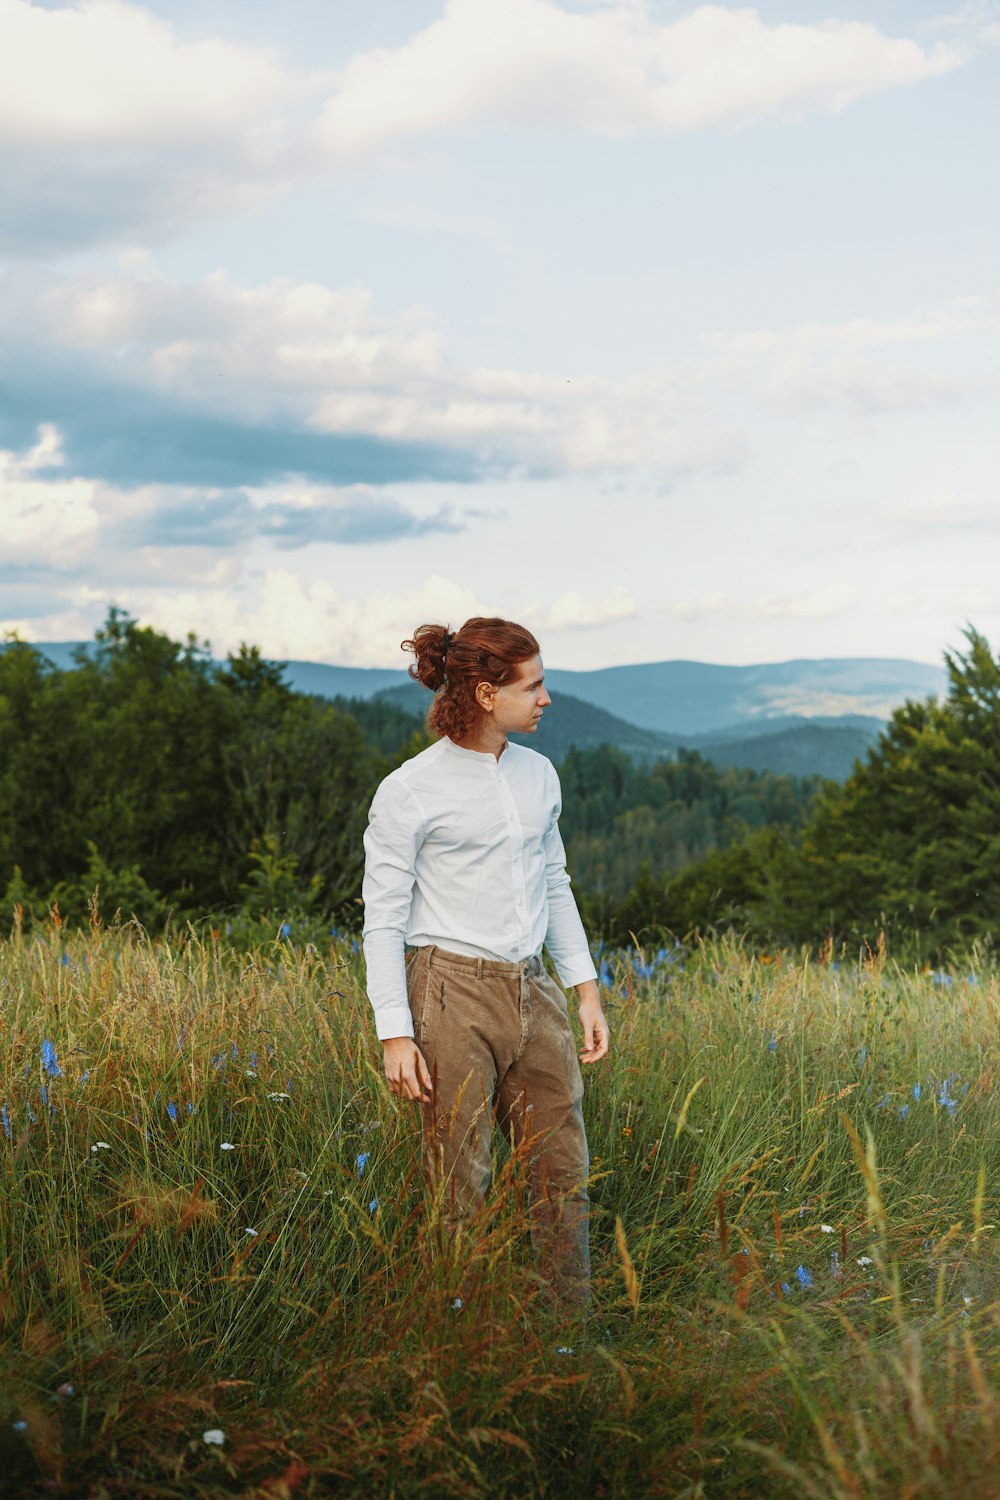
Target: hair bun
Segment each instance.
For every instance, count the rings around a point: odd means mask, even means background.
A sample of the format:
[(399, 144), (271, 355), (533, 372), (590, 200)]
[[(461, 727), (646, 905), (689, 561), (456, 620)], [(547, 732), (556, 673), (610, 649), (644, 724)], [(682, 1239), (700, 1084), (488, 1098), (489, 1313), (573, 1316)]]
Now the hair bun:
[(408, 668), (409, 675), (429, 689), (435, 692), (444, 685), (446, 678), (445, 661), (448, 650), (454, 638), (448, 627), (434, 624), (423, 624), (415, 631), (413, 638), (401, 643), (402, 649), (412, 652), (417, 660)]

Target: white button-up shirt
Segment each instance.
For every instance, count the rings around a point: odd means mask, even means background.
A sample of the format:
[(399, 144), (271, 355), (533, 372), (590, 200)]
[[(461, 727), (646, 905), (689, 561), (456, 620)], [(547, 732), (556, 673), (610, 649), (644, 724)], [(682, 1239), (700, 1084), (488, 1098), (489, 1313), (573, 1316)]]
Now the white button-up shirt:
[(508, 742), (500, 757), (461, 747), (444, 737), (393, 771), (379, 786), (371, 805), (365, 838), (364, 939), (368, 991), (380, 1040), (414, 1034), (407, 999), (404, 946), (434, 945), (461, 954), (520, 963), (548, 946), (562, 984), (570, 987), (597, 976), (570, 884), (558, 822), (562, 802), (558, 774), (547, 758), (525, 746)]

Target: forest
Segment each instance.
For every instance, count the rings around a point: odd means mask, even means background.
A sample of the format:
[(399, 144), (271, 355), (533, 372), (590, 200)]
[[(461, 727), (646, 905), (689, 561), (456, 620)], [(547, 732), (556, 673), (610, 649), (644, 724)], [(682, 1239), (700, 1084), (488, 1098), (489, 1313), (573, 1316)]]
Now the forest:
[[(418, 719), (391, 701), (329, 701), (292, 692), (280, 666), (246, 644), (220, 664), (193, 635), (179, 643), (114, 609), (71, 670), (58, 670), (31, 644), (11, 639), (0, 654), (0, 880), (6, 920), (31, 925), (57, 908), (61, 922), (87, 923), (96, 898), (105, 917), (117, 910), (152, 930), (199, 923), (241, 942), (280, 931), (311, 942), (332, 929), (358, 931), (366, 812), (375, 787), (392, 767), (430, 742)], [(969, 944), (990, 944), (1000, 924), (1000, 670), (985, 637), (969, 626), (966, 652), (945, 654), (949, 686), (943, 701), (906, 702), (844, 783), (715, 766), (692, 750), (646, 765), (609, 746), (570, 748), (559, 764), (564, 806), (561, 825), (578, 899), (592, 937), (620, 945), (733, 928), (759, 944), (871, 944), (881, 932), (901, 950), (917, 941), (926, 957)]]

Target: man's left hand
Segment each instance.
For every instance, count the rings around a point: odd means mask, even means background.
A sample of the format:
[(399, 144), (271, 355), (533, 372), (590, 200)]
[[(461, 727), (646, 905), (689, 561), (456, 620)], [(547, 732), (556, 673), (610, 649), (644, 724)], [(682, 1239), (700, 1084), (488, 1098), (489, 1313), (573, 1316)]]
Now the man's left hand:
[(595, 982), (591, 981), (586, 985), (577, 986), (577, 991), (580, 998), (579, 1016), (583, 1032), (584, 1045), (579, 1054), (581, 1064), (591, 1064), (608, 1055), (610, 1040), (609, 1028), (600, 1003)]

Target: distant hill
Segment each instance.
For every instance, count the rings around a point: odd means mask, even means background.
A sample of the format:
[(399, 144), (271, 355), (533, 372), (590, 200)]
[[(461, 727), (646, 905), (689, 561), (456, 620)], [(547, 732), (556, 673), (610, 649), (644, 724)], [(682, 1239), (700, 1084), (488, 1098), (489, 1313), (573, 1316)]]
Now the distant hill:
[(848, 658), (734, 666), (682, 661), (673, 661), (607, 668), (592, 672), (545, 671), (547, 685), (597, 705), (639, 726), (679, 736), (701, 735), (778, 716), (835, 717), (858, 715), (886, 719), (903, 700), (945, 693), (945, 669), (907, 660)]
[[(675, 751), (677, 743), (672, 737), (636, 727), (603, 710), (563, 692), (552, 692), (552, 705), (545, 711), (535, 734), (513, 736), (515, 740), (530, 745), (554, 762), (560, 762), (571, 747), (590, 748), (605, 744), (614, 745), (635, 758), (657, 758)], [(430, 692), (411, 680), (408, 684), (381, 690), (377, 695), (377, 701), (393, 704), (424, 719), (432, 701)]]
[[(943, 693), (947, 684), (944, 669), (903, 659), (837, 658), (727, 667), (683, 660), (613, 667), (590, 672), (548, 669), (545, 679), (554, 703), (530, 742), (556, 762), (572, 744), (586, 747), (610, 742), (636, 759), (670, 756), (680, 744), (696, 750), (717, 764), (843, 779), (880, 731), (893, 709), (905, 700)], [(368, 701), (382, 699), (423, 721), (431, 696), (400, 669), (354, 668), (302, 660), (284, 662), (286, 679), (295, 690), (335, 700)], [(70, 668), (77, 642), (37, 643), (57, 667)], [(389, 720), (378, 733), (390, 737), (396, 730)]]
[(818, 724), (802, 721), (799, 725), (785, 728), (774, 734), (763, 733), (742, 739), (729, 739), (719, 742), (701, 741), (695, 746), (704, 757), (719, 766), (787, 774), (802, 777), (817, 775), (841, 782), (850, 775), (856, 760), (863, 759), (877, 735), (875, 731), (865, 731), (854, 727)]

